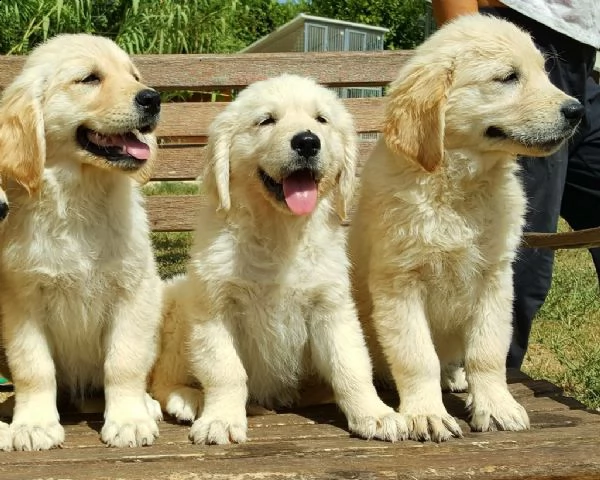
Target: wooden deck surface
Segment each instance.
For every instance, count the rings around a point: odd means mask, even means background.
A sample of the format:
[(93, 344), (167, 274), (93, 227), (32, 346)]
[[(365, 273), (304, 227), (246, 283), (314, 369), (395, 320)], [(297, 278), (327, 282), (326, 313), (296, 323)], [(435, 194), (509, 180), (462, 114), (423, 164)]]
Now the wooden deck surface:
[[(249, 417), (249, 443), (226, 446), (196, 446), (187, 441), (188, 427), (166, 420), (160, 424), (161, 434), (154, 446), (130, 449), (107, 448), (101, 444), (98, 433), (102, 423), (101, 415), (62, 415), (66, 428), (66, 441), (63, 449), (44, 452), (0, 452), (0, 480), (59, 479), (159, 479), (182, 480), (205, 479), (510, 479), (600, 479), (600, 414), (587, 410), (575, 400), (563, 396), (558, 388), (546, 381), (535, 381), (520, 373), (510, 372), (510, 389), (528, 411), (533, 425), (531, 431), (515, 433), (509, 432), (471, 433), (465, 421), (464, 394), (445, 394), (445, 402), (451, 413), (460, 418), (466, 437), (439, 444), (406, 441), (394, 444), (353, 438), (347, 433), (345, 419), (333, 405), (316, 406), (270, 415)], [(394, 394), (384, 391), (384, 398), (395, 404)]]

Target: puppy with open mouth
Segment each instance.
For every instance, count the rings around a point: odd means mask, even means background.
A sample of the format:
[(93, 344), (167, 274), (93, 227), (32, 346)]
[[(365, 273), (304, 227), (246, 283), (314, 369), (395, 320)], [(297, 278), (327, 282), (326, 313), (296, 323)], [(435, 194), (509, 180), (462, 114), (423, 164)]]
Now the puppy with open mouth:
[(285, 202), (290, 211), (297, 215), (304, 215), (309, 214), (316, 208), (318, 197), (318, 185), (322, 176), (319, 166), (319, 157), (321, 146), (320, 137), (308, 130), (294, 135), (290, 142), (292, 153), (292, 159), (289, 165), (281, 173), (281, 181), (277, 182), (262, 169), (259, 169), (259, 175), (267, 190), (280, 202)]
[(136, 183), (147, 181), (157, 148), (154, 132), (160, 113), (160, 94), (141, 83), (139, 72), (124, 51), (108, 39), (83, 34), (58, 36), (35, 49), (26, 62), (21, 73), (5, 91), (0, 106), (0, 170), (15, 180), (6, 184), (12, 207), (11, 219), (0, 232), (2, 329), (4, 346), (16, 392), (14, 414), (10, 428), (0, 428), (0, 450), (42, 450), (60, 446), (65, 438), (56, 405), (57, 394), (65, 394), (70, 400), (79, 401), (90, 391), (104, 390), (106, 404), (102, 440), (111, 446), (150, 446), (158, 434), (157, 420), (161, 415), (159, 405), (146, 394), (146, 380), (156, 355), (156, 336), (160, 318), (162, 286), (155, 267), (143, 199)]
[(349, 430), (362, 437), (394, 441), (406, 437), (404, 418), (380, 400), (372, 383), (371, 364), (351, 296), (344, 233), (339, 218), (345, 216), (355, 181), (355, 133), (350, 116), (334, 93), (308, 79), (290, 74), (251, 84), (214, 122), (210, 131), (207, 166), (202, 184), (209, 201), (199, 212), (188, 275), (170, 282), (166, 289), (161, 354), (153, 372), (151, 391), (168, 413), (183, 421), (194, 421), (189, 436), (196, 443), (245, 442), (247, 433), (246, 402), (269, 408), (294, 404), (299, 398), (302, 384), (314, 375), (331, 385), (336, 401), (348, 419)]

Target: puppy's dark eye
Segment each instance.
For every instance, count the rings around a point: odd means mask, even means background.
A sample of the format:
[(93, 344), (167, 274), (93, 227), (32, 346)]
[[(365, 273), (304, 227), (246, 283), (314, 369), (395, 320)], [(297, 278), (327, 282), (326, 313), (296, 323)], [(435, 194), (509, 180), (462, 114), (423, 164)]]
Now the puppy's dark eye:
[(133, 74), (134, 79), (139, 82), (140, 80), (140, 76), (136, 74)]
[(516, 71), (512, 71), (508, 74), (503, 76), (496, 79), (496, 81), (500, 82), (501, 83), (514, 83), (518, 81), (519, 80), (519, 76), (517, 72)]
[(317, 122), (324, 124), (328, 123), (327, 119), (323, 116), (321, 115), (319, 115), (315, 118)]
[(265, 126), (273, 124), (277, 123), (276, 122), (276, 121), (270, 114), (269, 116), (264, 118), (257, 123), (258, 126)]
[(98, 75), (97, 75), (93, 73), (80, 80), (79, 83), (88, 84), (98, 84), (100, 83), (100, 79)]

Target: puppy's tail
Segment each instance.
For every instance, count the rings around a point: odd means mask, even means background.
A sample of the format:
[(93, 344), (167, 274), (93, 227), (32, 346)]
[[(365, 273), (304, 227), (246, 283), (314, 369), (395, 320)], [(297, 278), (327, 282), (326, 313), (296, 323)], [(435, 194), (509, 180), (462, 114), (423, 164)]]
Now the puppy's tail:
[(163, 311), (162, 316), (163, 332), (168, 333), (172, 333), (179, 322), (179, 318), (181, 315), (181, 299), (187, 279), (188, 279), (186, 274), (180, 274), (163, 281)]
[(178, 275), (163, 282), (163, 306), (160, 331), (159, 352), (149, 378), (149, 385), (152, 396), (161, 403), (162, 409), (166, 408), (168, 398), (174, 384), (184, 384), (187, 376), (187, 365), (185, 351), (185, 320), (182, 302), (188, 276)]

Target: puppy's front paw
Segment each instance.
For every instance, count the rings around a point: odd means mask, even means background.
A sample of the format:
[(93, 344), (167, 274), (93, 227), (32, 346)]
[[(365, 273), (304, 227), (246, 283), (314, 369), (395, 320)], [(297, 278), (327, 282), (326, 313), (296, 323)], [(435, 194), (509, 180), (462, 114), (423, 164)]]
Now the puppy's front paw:
[(200, 390), (185, 386), (175, 389), (168, 394), (165, 410), (172, 416), (181, 422), (192, 422), (199, 416), (203, 406), (203, 394)]
[(463, 392), (468, 389), (468, 385), (464, 368), (463, 367), (451, 364), (443, 365), (441, 372), (441, 385), (442, 391), (459, 392)]
[(10, 425), (10, 433), (12, 437), (12, 445), (15, 450), (26, 451), (32, 451), (47, 450), (62, 446), (65, 436), (64, 429), (56, 419), (48, 422), (24, 422), (20, 421), (14, 422)]
[(449, 440), (452, 437), (462, 438), (462, 431), (455, 418), (443, 410), (443, 412), (428, 414), (414, 414), (406, 413), (409, 435), (409, 439), (420, 441), (433, 441), (438, 443)]
[(514, 399), (508, 390), (491, 389), (486, 395), (469, 395), (467, 402), (467, 406), (470, 411), (470, 426), (475, 431), (493, 431), (498, 430), (517, 431), (529, 429), (530, 425), (528, 416), (524, 408), (517, 402)]
[(394, 411), (391, 407), (386, 407), (383, 411), (369, 415), (361, 416), (356, 416), (352, 415), (348, 417), (348, 425), (351, 432), (365, 439), (376, 439), (393, 442), (404, 440), (407, 438), (408, 434), (407, 424), (404, 416)]
[(218, 444), (241, 443), (247, 441), (247, 421), (244, 408), (239, 414), (208, 415), (204, 414), (197, 420), (192, 425), (189, 435), (190, 440), (196, 444)]
[(151, 416), (157, 422), (163, 421), (163, 417), (160, 404), (157, 400), (153, 399), (147, 392), (144, 398), (147, 410)]
[(136, 416), (127, 417), (121, 414), (107, 415), (106, 419), (101, 431), (101, 438), (108, 446), (117, 447), (128, 447), (147, 446), (152, 445), (155, 439), (159, 436), (158, 424), (145, 408), (143, 412), (138, 412)]
[(0, 451), (8, 451), (12, 450), (12, 437), (9, 425), (5, 423), (0, 421)]

